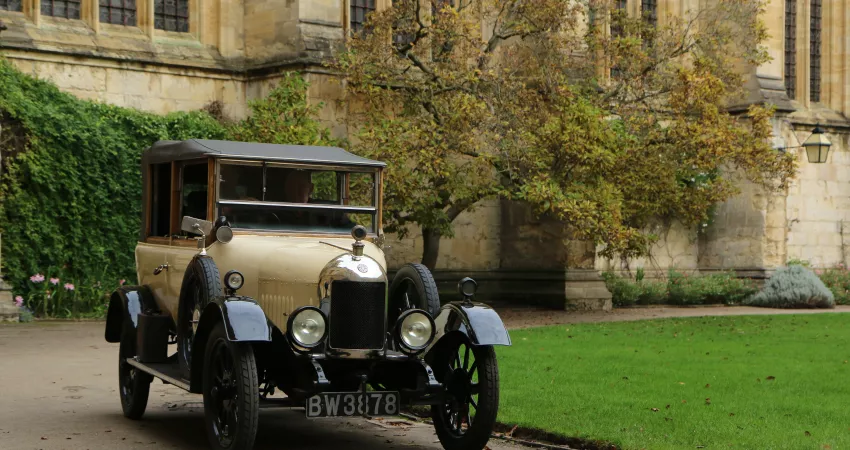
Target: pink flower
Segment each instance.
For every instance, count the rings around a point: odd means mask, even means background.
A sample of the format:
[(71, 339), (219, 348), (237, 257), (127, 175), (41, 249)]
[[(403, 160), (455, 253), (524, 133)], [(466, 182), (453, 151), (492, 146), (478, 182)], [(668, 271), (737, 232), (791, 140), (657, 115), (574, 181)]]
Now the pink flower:
[(59, 283), (60, 279), (58, 278), (50, 278), (49, 280), (52, 285), (57, 285)]
[(23, 297), (19, 295), (15, 297), (15, 303), (17, 307), (21, 307), (23, 305), (23, 301), (24, 301)]
[(65, 289), (69, 291), (73, 291), (75, 290), (75, 286), (71, 283), (65, 283), (64, 286)]
[(39, 273), (30, 277), (31, 282), (36, 283), (40, 283), (44, 281), (45, 279), (44, 275), (43, 275)]
[(125, 279), (121, 279), (120, 281), (119, 279), (119, 285), (122, 286), (124, 285), (126, 281)]

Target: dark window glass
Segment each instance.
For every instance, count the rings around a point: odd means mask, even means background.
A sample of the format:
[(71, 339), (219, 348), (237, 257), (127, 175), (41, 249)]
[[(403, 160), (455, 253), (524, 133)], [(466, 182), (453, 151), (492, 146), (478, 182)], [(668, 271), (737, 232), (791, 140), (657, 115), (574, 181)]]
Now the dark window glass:
[[(624, 36), (624, 30), (621, 23), (622, 19), (625, 17), (627, 4), (627, 0), (616, 0), (614, 4), (614, 10), (612, 11), (611, 24), (610, 30), (612, 39), (616, 39)], [(623, 73), (622, 69), (615, 64), (611, 69), (611, 77), (615, 79), (622, 77)]]
[(375, 0), (350, 0), (350, 27), (352, 31), (357, 32), (363, 29), (365, 23), (366, 15), (376, 10)]
[(149, 218), (151, 226), (150, 236), (168, 236), (170, 232), (169, 227), (170, 224), (171, 164), (169, 163), (150, 165), (151, 176), (150, 194), (150, 205), (151, 217)]
[(154, 16), (155, 28), (168, 31), (185, 32), (189, 32), (189, 0), (155, 0), (154, 7)]
[(114, 24), (129, 26), (136, 26), (136, 15), (137, 9), (136, 0), (99, 0), (99, 14), (100, 22)]
[(356, 223), (373, 230), (375, 223), (375, 174), (326, 170), (304, 170), (270, 164), (243, 162), (221, 164), (219, 184), (219, 215), (224, 215), (235, 228), (332, 232), (349, 232)]
[(81, 0), (41, 0), (41, 14), (47, 16), (60, 17), (70, 19), (80, 19), (80, 6)]
[(822, 23), (822, 0), (811, 0), (810, 35), (810, 101), (819, 102), (821, 97), (821, 53), (822, 35), (821, 31)]
[(18, 11), (18, 12), (22, 11), (22, 0), (0, 0), (0, 10), (13, 11)]
[(642, 0), (641, 5), (641, 10), (643, 19), (650, 25), (654, 27), (657, 26), (657, 0)]
[(797, 8), (796, 0), (785, 0), (785, 25), (784, 70), (784, 79), (787, 96), (791, 99), (796, 99), (796, 6)]
[(202, 163), (186, 165), (183, 169), (181, 193), (182, 201), (182, 211), (181, 216), (189, 216), (194, 218), (203, 219), (207, 219), (208, 179), (208, 163), (205, 161)]

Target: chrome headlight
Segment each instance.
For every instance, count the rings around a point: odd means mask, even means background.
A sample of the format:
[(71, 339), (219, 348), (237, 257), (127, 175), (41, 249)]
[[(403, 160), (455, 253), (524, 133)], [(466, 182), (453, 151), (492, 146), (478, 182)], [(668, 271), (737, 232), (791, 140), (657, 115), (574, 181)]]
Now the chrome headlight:
[(408, 353), (417, 353), (425, 349), (433, 339), (435, 334), (435, 325), (433, 319), (425, 311), (413, 309), (405, 312), (399, 317), (396, 326), (396, 336), (403, 350)]
[(311, 306), (304, 306), (293, 312), (288, 321), (287, 326), (287, 333), (294, 344), (309, 349), (317, 346), (322, 343), (327, 334), (327, 321), (323, 312), (318, 308)]
[(226, 273), (224, 277), (224, 282), (226, 287), (230, 290), (235, 291), (239, 289), (243, 286), (244, 282), (244, 276), (239, 272), (235, 270), (231, 270)]

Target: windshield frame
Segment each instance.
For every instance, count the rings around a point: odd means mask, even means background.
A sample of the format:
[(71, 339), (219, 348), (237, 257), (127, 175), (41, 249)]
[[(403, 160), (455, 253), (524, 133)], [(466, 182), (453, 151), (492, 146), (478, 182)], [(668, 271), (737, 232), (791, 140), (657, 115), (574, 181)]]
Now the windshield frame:
[[(368, 213), (373, 215), (373, 222), (372, 227), (367, 227), (369, 236), (377, 236), (382, 234), (382, 209), (383, 180), (382, 167), (374, 167), (354, 165), (302, 163), (294, 163), (271, 160), (224, 158), (215, 158), (214, 190), (214, 217), (220, 217), (221, 205), (248, 206), (287, 207), (302, 209), (332, 210), (359, 213)], [(221, 187), (221, 164), (254, 166), (263, 165), (263, 186), (265, 187), (265, 167), (303, 169), (321, 171), (333, 171), (344, 174), (353, 173), (372, 173), (374, 186), (373, 191), (373, 206), (352, 206), (340, 204), (321, 204), (259, 201), (224, 199), (220, 199)], [(330, 231), (324, 230), (308, 231), (300, 230), (244, 228), (234, 227), (234, 231), (244, 233), (330, 235), (347, 235), (348, 231)], [(338, 198), (342, 201), (346, 184), (340, 182)], [(343, 177), (348, 182), (349, 176)]]

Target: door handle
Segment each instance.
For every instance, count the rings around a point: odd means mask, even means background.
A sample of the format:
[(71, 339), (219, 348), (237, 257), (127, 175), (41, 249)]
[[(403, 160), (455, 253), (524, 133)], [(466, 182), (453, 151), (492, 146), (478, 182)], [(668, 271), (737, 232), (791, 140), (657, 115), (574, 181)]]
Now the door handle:
[(158, 267), (153, 270), (153, 275), (159, 275), (163, 270), (167, 270), (169, 269), (169, 265), (167, 263), (165, 264), (159, 265)]

